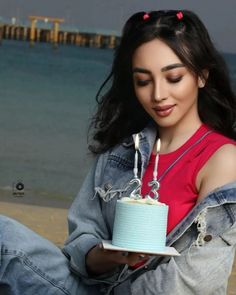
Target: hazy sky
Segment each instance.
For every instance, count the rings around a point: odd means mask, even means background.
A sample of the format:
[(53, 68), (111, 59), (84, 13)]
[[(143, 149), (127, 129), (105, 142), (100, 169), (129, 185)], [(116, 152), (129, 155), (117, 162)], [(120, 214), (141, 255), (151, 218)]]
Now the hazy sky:
[(151, 0), (147, 1), (143, 0), (0, 0), (0, 16), (7, 17), (27, 18), (30, 15), (39, 15), (65, 18), (68, 23), (83, 27), (101, 29), (116, 30), (120, 31), (126, 19), (135, 12), (142, 10), (146, 11), (162, 9), (189, 9), (195, 11), (200, 17), (206, 25), (217, 47), (222, 51), (236, 53), (236, 0), (217, 1), (211, 0), (203, 0), (199, 1), (193, 0), (169, 0), (157, 1)]

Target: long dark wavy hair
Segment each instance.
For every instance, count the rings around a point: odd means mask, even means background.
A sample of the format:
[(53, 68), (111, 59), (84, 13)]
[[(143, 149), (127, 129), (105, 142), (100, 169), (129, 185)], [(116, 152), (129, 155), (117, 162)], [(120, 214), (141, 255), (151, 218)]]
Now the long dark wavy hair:
[(178, 14), (179, 11), (169, 10), (167, 11), (153, 11), (148, 13), (148, 17), (145, 12), (138, 12), (129, 18), (124, 27), (120, 43), (115, 52), (111, 72), (98, 91), (96, 98), (98, 104), (98, 108), (90, 126), (90, 135), (91, 142), (89, 148), (93, 153), (101, 153), (121, 142), (127, 137), (142, 130), (151, 119), (139, 103), (134, 91), (132, 72), (132, 58), (135, 51), (139, 46), (156, 38), (161, 40), (167, 44), (175, 53), (187, 68), (198, 76), (204, 79), (205, 69), (209, 72), (205, 87), (199, 89), (198, 105), (200, 118), (203, 122), (217, 131), (231, 138), (236, 139), (236, 133), (233, 125), (236, 120), (236, 104), (235, 95), (231, 87), (229, 73), (224, 59), (214, 46), (209, 36), (207, 29), (195, 13), (185, 10)]

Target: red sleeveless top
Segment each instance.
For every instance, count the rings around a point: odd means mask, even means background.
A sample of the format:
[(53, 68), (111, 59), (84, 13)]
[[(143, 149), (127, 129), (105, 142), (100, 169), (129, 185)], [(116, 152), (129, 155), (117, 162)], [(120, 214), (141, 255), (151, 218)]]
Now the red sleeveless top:
[[(224, 144), (236, 144), (234, 141), (212, 130), (205, 125), (202, 125), (182, 146), (175, 151), (167, 154), (163, 154), (159, 155), (158, 170), (158, 180), (160, 177), (159, 201), (169, 205), (168, 221), (167, 232), (168, 233), (189, 213), (196, 203), (198, 197), (198, 193), (196, 187), (196, 177), (199, 171), (211, 156)], [(150, 190), (148, 184), (153, 178), (153, 172), (155, 160), (155, 155), (152, 154), (148, 165), (143, 177), (143, 183), (141, 192), (144, 197)]]

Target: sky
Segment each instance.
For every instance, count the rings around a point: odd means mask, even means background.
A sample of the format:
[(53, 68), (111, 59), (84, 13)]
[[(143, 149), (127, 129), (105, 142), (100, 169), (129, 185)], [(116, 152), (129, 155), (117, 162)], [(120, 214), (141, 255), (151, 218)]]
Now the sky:
[(55, 17), (64, 18), (67, 24), (78, 26), (79, 28), (99, 29), (121, 31), (122, 27), (129, 16), (138, 11), (146, 11), (164, 9), (187, 9), (195, 11), (205, 24), (217, 48), (222, 51), (227, 52), (236, 53), (236, 0), (230, 0), (219, 1), (209, 0), (178, 0), (164, 0), (160, 1), (148, 0), (62, 0), (0, 0), (0, 17), (6, 17), (10, 18), (15, 17), (18, 19), (27, 19), (29, 15), (39, 15), (47, 17)]

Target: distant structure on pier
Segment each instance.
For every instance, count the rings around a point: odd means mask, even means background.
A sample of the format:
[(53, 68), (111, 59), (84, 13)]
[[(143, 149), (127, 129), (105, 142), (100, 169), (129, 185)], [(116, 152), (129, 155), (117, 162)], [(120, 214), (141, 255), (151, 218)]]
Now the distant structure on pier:
[[(38, 21), (43, 21), (46, 23), (50, 22), (53, 23), (53, 28), (50, 32), (50, 41), (54, 44), (52, 45), (57, 45), (59, 40), (59, 24), (63, 23), (64, 21), (64, 19), (52, 18), (48, 17), (36, 16), (29, 16), (30, 21), (31, 19), (30, 36), (30, 44), (33, 45), (37, 37), (40, 41), (40, 31), (38, 32), (37, 28), (36, 30), (36, 25)], [(39, 36), (36, 35), (39, 33)]]
[(25, 23), (16, 23), (16, 21), (13, 17), (11, 21), (0, 21), (0, 41), (3, 39), (29, 41), (31, 46), (38, 42), (44, 42), (51, 43), (55, 47), (61, 44), (67, 44), (81, 46), (101, 48), (109, 48), (113, 49), (119, 44), (120, 38), (119, 33), (111, 31), (97, 30), (96, 32), (86, 29), (80, 29), (75, 27), (64, 25), (65, 19), (40, 16), (29, 16), (29, 21)]

